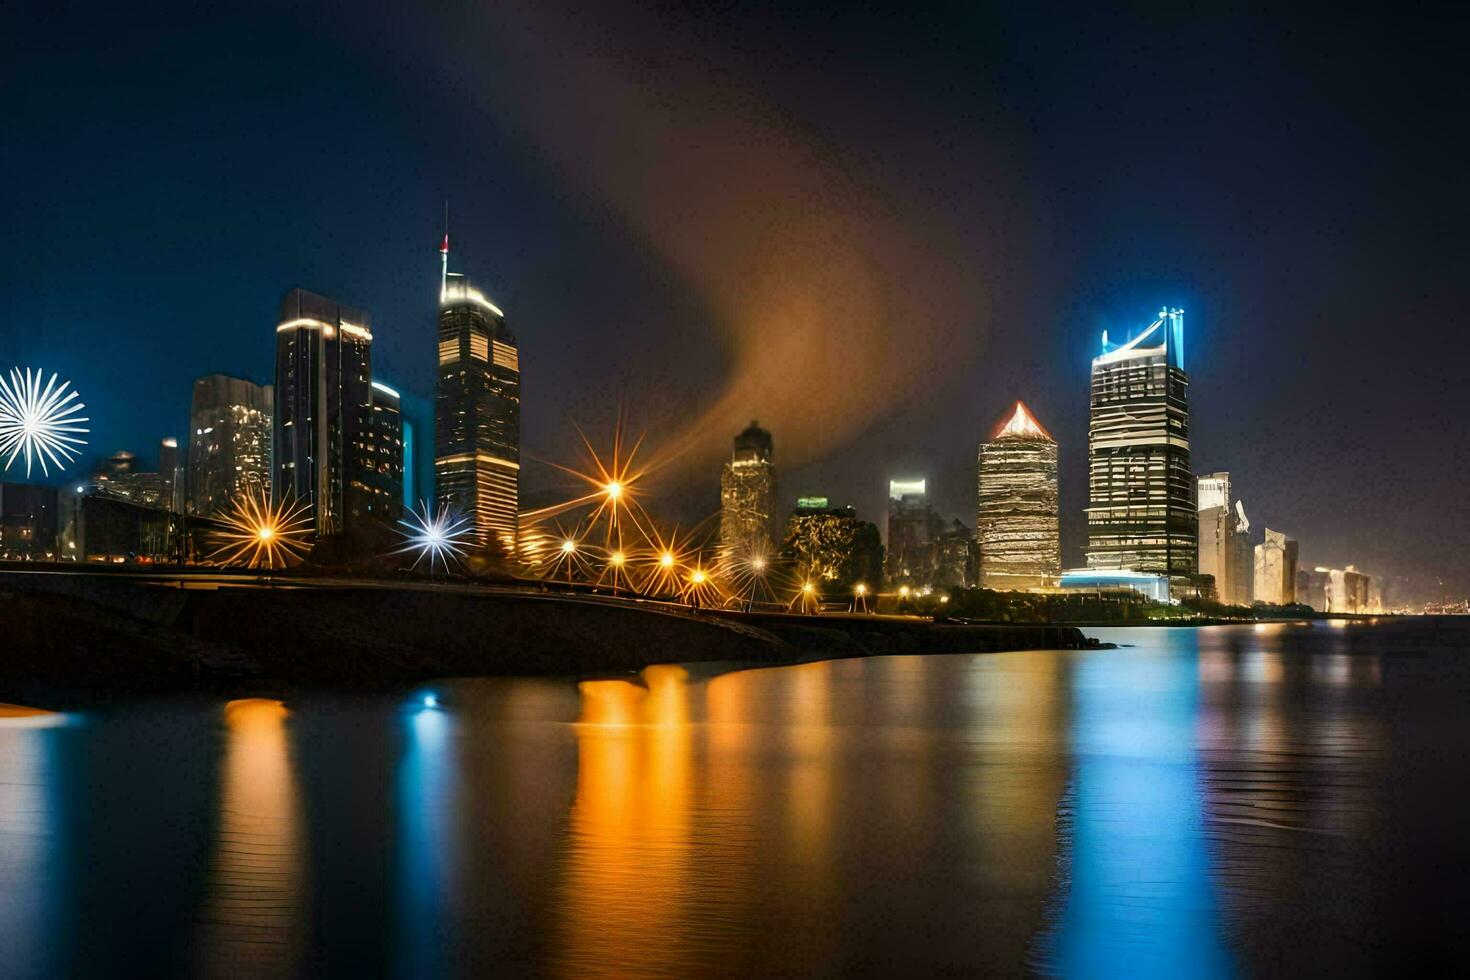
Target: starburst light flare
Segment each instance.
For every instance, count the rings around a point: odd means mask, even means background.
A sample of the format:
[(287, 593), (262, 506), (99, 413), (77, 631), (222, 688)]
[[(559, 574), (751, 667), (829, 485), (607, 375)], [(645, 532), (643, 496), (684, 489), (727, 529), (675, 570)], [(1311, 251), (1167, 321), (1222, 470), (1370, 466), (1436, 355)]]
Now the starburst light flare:
[(220, 543), (210, 557), (224, 565), (243, 565), (248, 568), (280, 569), (301, 561), (310, 549), (310, 537), (314, 530), (308, 503), (286, 499), (273, 505), (263, 492), (252, 490), (236, 496), (230, 510), (220, 517), (227, 529), (215, 534)]
[(398, 532), (406, 538), (403, 544), (394, 554), (413, 553), (417, 555), (412, 568), (416, 568), (427, 557), (431, 575), (436, 564), (448, 572), (450, 560), (459, 563), (466, 556), (468, 547), (473, 543), (473, 529), (470, 519), (451, 511), (447, 503), (441, 504), (437, 511), (432, 511), (427, 501), (420, 501), (419, 509), (410, 511), (409, 516), (399, 521), (401, 528)]
[(781, 578), (780, 571), (769, 550), (762, 541), (754, 541), (728, 550), (721, 555), (719, 567), (732, 598), (736, 599), (749, 610), (757, 604), (777, 603)]
[(57, 384), (58, 375), (54, 373), (42, 388), (43, 371), (12, 367), (8, 381), (0, 375), (0, 456), (5, 456), (4, 469), (8, 470), (19, 456), (24, 455), (27, 478), (31, 473), (33, 461), (39, 462), (44, 475), (49, 475), (48, 462), (59, 471), (76, 458), (87, 442), (80, 437), (90, 431), (81, 425), (90, 419), (77, 414), (85, 408), (68, 380)]
[(624, 432), (624, 420), (620, 412), (616, 423), (610, 448), (600, 454), (579, 426), (575, 429), (585, 451), (586, 465), (579, 468), (547, 460), (541, 461), (579, 481), (581, 493), (565, 501), (523, 515), (532, 525), (577, 510), (586, 510), (583, 533), (578, 539), (599, 543), (603, 551), (610, 553), (624, 549), (628, 537), (648, 539), (653, 521), (639, 503), (640, 481), (648, 472), (648, 467), (634, 464), (644, 436), (634, 439), (629, 448)]
[(821, 610), (821, 593), (816, 580), (811, 577), (805, 577), (800, 579), (792, 599), (788, 605), (788, 611), (793, 611), (805, 614), (819, 614)]

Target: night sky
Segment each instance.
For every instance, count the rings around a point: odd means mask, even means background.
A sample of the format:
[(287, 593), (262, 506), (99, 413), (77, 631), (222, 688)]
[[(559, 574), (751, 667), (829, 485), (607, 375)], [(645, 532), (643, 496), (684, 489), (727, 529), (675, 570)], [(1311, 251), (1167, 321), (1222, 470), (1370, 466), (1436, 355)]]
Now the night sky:
[[(93, 412), (92, 449), (152, 453), (161, 435), (184, 435), (193, 378), (218, 371), (271, 381), (275, 319), (282, 293), (297, 284), (371, 311), (377, 378), (431, 397), (443, 198), (450, 199), (452, 261), (502, 305), (523, 346), (523, 453), (541, 459), (575, 459), (574, 418), (601, 442), (620, 404), (665, 464), (655, 478), (669, 515), (690, 521), (718, 508), (718, 462), (734, 433), (755, 417), (774, 432), (783, 498), (823, 492), (882, 524), (889, 476), (927, 476), (941, 511), (973, 524), (975, 448), (1019, 397), (1061, 442), (1064, 564), (1082, 562), (1088, 369), (1102, 329), (1126, 336), (1166, 304), (1185, 308), (1195, 472), (1228, 469), (1257, 531), (1268, 524), (1300, 539), (1304, 564), (1355, 564), (1367, 571), (1470, 590), (1470, 398), (1466, 382), (1467, 218), (1463, 11), (1407, 4), (1297, 10), (1182, 4), (916, 8), (698, 6), (554, 11), (549, 4), (235, 5), (235, 8), (19, 3), (0, 10), (0, 228), (0, 363), (46, 367), (74, 380)], [(527, 465), (526, 491), (560, 484), (553, 469)]]

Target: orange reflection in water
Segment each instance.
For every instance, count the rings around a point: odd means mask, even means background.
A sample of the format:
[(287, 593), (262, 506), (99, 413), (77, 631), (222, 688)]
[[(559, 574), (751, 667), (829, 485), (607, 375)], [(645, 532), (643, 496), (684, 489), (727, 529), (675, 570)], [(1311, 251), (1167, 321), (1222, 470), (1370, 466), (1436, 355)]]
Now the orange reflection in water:
[(10, 727), (58, 727), (67, 724), (68, 716), (63, 713), (42, 709), (10, 704), (0, 703), (0, 723)]
[(576, 728), (579, 761), (576, 799), (571, 812), (565, 923), (567, 948), (604, 951), (601, 959), (577, 961), (578, 975), (624, 976), (632, 969), (649, 970), (653, 964), (674, 970), (673, 951), (661, 945), (660, 938), (676, 931), (690, 895), (691, 735), (688, 723), (687, 672), (678, 666), (660, 665), (644, 669), (641, 684), (618, 680), (587, 681), (579, 685), (583, 710)]
[(305, 852), (299, 789), (291, 757), (286, 721), (290, 713), (280, 701), (259, 699), (230, 701), (225, 707), (226, 747), (222, 768), (218, 832), (201, 917), (201, 960), (206, 972), (234, 975), (245, 973), (277, 975), (290, 974), (299, 964), (302, 919), (305, 911)]

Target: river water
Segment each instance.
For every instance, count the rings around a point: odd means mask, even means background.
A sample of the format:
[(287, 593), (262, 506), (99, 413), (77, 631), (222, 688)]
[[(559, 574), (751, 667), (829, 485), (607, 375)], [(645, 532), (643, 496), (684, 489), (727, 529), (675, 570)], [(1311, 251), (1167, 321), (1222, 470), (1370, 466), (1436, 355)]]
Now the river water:
[(1465, 962), (1466, 802), (1470, 757), (1470, 631), (1463, 622), (1090, 630), (1120, 650), (864, 659), (745, 671), (659, 665), (632, 680), (456, 680), (386, 695), (127, 703), (70, 715), (0, 707), (0, 971), (7, 975), (536, 975), (569, 976), (1058, 974), (1144, 976), (1359, 974)]

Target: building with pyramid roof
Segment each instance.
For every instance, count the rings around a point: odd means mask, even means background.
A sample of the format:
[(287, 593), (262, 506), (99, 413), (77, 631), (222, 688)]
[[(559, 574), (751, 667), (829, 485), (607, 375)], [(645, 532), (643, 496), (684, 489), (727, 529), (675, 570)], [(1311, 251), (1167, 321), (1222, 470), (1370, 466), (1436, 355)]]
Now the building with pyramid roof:
[(1060, 573), (1058, 450), (1055, 440), (1020, 401), (1007, 420), (996, 429), (991, 440), (979, 446), (976, 538), (979, 552), (979, 580), (982, 588), (1015, 591), (1054, 586)]

